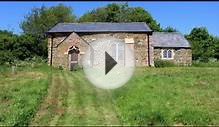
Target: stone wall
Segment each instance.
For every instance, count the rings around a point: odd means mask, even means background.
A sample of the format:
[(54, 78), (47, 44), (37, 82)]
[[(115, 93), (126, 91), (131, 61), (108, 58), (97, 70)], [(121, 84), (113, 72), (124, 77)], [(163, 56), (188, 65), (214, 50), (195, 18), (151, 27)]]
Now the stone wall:
[[(79, 34), (79, 36), (89, 43), (98, 39), (99, 38), (103, 38), (112, 37), (120, 40), (124, 42), (127, 37), (128, 39), (133, 38), (134, 42), (133, 47), (136, 60), (136, 66), (148, 66), (148, 49), (147, 34), (145, 33), (96, 33), (94, 34)], [(133, 46), (129, 44), (131, 48)]]
[[(190, 48), (169, 48), (167, 49), (173, 50), (174, 54), (174, 58), (167, 61), (170, 61), (174, 63), (174, 64), (181, 65), (191, 65), (192, 63), (192, 52)], [(154, 60), (158, 59), (162, 59), (162, 49), (164, 48), (154, 48)]]
[[(81, 63), (81, 59), (87, 48), (89, 47), (87, 43), (91, 43), (93, 41), (97, 40), (98, 38), (113, 37), (117, 39), (119, 39), (124, 42), (126, 38), (133, 38), (134, 42), (134, 44), (129, 44), (134, 50), (136, 61), (136, 66), (148, 66), (148, 44), (147, 40), (148, 35), (144, 33), (91, 33), (93, 34), (89, 33), (78, 34), (74, 33), (68, 34), (59, 34), (61, 33), (53, 35), (54, 38), (52, 40), (51, 36), (49, 37), (48, 42), (48, 64), (50, 64), (51, 48), (50, 49), (52, 41), (53, 42), (52, 55), (52, 66), (57, 67), (61, 66), (62, 67), (66, 69), (69, 69), (69, 57), (68, 50), (71, 46), (75, 46), (79, 47), (80, 51), (79, 60), (79, 64)], [(153, 59), (153, 57), (151, 57), (151, 62)], [(149, 40), (152, 37), (150, 36)]]
[[(50, 64), (51, 58), (51, 43), (53, 42), (52, 52), (52, 66), (57, 67), (61, 67), (65, 69), (69, 69), (69, 57), (68, 51), (71, 46), (75, 46), (80, 47), (80, 54), (84, 54), (82, 53), (85, 52), (85, 51), (88, 45), (75, 33), (71, 33), (70, 35), (62, 34), (55, 34), (52, 42), (52, 40), (51, 36), (48, 40), (48, 64)], [(80, 57), (80, 55), (79, 54), (79, 59)]]

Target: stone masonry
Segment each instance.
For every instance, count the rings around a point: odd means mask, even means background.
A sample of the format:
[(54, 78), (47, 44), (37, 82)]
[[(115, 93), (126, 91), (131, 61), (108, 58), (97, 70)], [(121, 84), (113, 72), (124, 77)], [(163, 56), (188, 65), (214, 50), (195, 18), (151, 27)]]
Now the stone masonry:
[(192, 63), (192, 53), (191, 48), (154, 48), (154, 60), (161, 59), (162, 53), (162, 49), (168, 49), (173, 50), (174, 56), (174, 58), (170, 60), (167, 61), (170, 61), (177, 65), (191, 65)]
[[(79, 58), (79, 65), (81, 64), (81, 60), (83, 56), (83, 55), (91, 42), (98, 39), (99, 38), (109, 37), (113, 37), (122, 41), (125, 42), (125, 39), (130, 39), (130, 38), (134, 40), (134, 44), (130, 44), (128, 45), (134, 49), (134, 50), (136, 61), (136, 66), (148, 66), (148, 36), (150, 41), (151, 35), (148, 35), (145, 33), (79, 33), (79, 34), (72, 32), (74, 33), (69, 34), (63, 33), (57, 33), (49, 36), (48, 41), (48, 63), (55, 67), (62, 67), (65, 69), (69, 69), (69, 56), (68, 51), (71, 46), (75, 46), (79, 47), (80, 51)], [(153, 64), (153, 53), (150, 53), (150, 62), (152, 66)], [(153, 49), (150, 44), (150, 49), (152, 50)], [(50, 63), (51, 61), (52, 59), (52, 63)], [(51, 49), (52, 46), (52, 51)]]

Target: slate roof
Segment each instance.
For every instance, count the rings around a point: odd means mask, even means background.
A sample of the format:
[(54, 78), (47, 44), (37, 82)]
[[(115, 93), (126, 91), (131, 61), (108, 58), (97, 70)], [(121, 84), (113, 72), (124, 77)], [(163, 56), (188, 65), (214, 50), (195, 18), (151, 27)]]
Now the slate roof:
[(152, 31), (148, 26), (146, 23), (142, 22), (123, 23), (112, 23), (94, 22), (96, 23), (92, 22), (94, 23), (60, 23), (56, 25), (46, 33), (66, 32), (152, 32)]
[(175, 32), (153, 32), (152, 39), (152, 46), (155, 47), (183, 47), (187, 48), (191, 47), (190, 44), (181, 33)]

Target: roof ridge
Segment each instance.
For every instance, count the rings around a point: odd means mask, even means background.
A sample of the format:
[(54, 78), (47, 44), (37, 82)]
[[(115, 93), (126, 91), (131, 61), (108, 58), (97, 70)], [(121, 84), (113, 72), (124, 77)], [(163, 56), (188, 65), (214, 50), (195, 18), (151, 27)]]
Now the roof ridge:
[(57, 23), (60, 24), (130, 24), (134, 23), (132, 24), (137, 23), (141, 23), (146, 25), (146, 23), (144, 22), (78, 22), (80, 23), (76, 22), (72, 22), (72, 23), (67, 22), (63, 22), (61, 23)]
[(85, 22), (81, 23), (75, 22), (69, 23), (71, 22), (61, 22), (63, 23), (59, 23), (56, 25), (51, 29), (47, 32), (73, 32), (71, 31), (80, 32), (100, 32), (135, 32), (152, 32), (152, 31), (148, 25), (144, 22), (122, 22), (118, 23), (106, 22)]
[(180, 32), (158, 32), (154, 31), (153, 33), (158, 33), (171, 34), (179, 34), (184, 35)]

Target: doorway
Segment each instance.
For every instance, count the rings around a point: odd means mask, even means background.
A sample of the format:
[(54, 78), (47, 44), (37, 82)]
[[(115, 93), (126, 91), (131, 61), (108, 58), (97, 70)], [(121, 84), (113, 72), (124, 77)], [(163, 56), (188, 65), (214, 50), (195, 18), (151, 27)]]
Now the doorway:
[(79, 56), (80, 51), (78, 47), (74, 46), (73, 46), (71, 47), (70, 47), (68, 52), (69, 56), (69, 70), (71, 71), (76, 70), (77, 66), (78, 66)]

